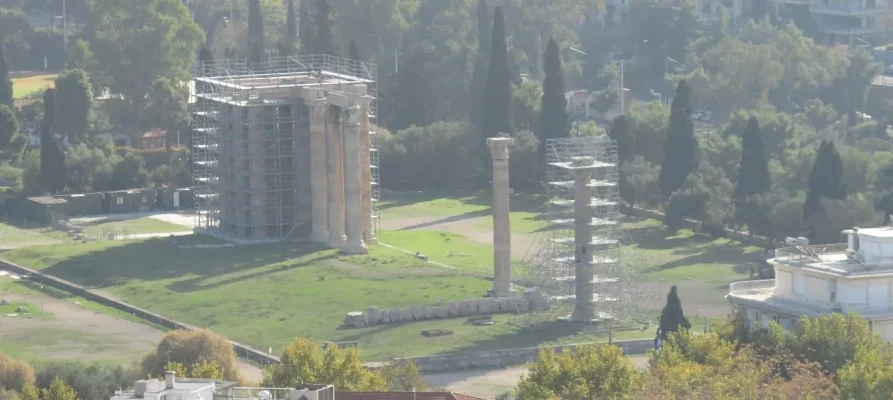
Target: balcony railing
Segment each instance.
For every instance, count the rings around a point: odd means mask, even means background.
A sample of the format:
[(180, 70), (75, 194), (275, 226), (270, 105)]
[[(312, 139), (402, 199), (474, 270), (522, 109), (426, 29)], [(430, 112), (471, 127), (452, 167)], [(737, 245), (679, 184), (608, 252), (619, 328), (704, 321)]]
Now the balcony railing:
[(766, 280), (755, 280), (734, 282), (730, 284), (730, 289), (728, 293), (741, 295), (746, 294), (771, 293), (774, 289), (775, 285), (775, 279), (768, 279)]
[[(775, 258), (787, 261), (793, 261), (813, 259), (812, 255), (805, 252), (802, 248), (796, 247), (783, 247), (775, 250)], [(817, 255), (837, 253), (843, 253), (848, 247), (848, 243), (837, 243), (839, 244), (819, 245), (806, 246), (811, 253)]]

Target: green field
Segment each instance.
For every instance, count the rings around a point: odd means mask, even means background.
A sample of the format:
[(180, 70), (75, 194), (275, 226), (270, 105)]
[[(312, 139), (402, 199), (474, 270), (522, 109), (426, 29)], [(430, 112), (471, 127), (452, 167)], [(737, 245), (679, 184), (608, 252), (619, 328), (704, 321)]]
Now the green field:
[(138, 234), (191, 232), (192, 228), (186, 226), (165, 221), (150, 217), (144, 217), (134, 219), (118, 220), (108, 219), (100, 220), (95, 223), (80, 224), (85, 230), (89, 234), (97, 233), (91, 236), (98, 236), (98, 233), (111, 231), (117, 234)]
[(23, 244), (31, 244), (50, 243), (64, 236), (53, 234), (53, 232), (44, 228), (25, 229), (6, 223), (0, 223), (0, 248), (16, 247)]
[(48, 87), (53, 87), (56, 74), (45, 74), (13, 79), (12, 80), (13, 84), (14, 98), (16, 99), (29, 97), (42, 90)]

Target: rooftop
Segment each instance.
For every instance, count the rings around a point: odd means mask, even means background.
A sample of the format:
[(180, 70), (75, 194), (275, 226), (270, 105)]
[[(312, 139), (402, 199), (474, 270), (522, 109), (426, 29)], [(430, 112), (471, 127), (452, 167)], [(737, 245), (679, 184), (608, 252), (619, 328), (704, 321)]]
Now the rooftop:
[(53, 197), (49, 196), (39, 196), (35, 197), (31, 197), (27, 199), (36, 203), (45, 205), (60, 204), (66, 204), (67, 202), (66, 200)]
[(446, 392), (348, 392), (336, 391), (335, 399), (340, 400), (484, 400), (486, 399), (456, 393)]

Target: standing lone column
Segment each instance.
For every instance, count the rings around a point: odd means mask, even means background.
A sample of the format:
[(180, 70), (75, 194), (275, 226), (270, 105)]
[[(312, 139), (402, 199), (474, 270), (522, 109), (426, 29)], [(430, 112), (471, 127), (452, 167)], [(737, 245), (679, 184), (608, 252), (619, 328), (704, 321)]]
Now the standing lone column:
[(505, 297), (511, 295), (511, 249), (510, 241), (511, 237), (510, 228), (509, 167), (509, 146), (513, 139), (508, 138), (488, 138), (487, 143), (490, 150), (492, 161), (492, 203), (493, 225), (494, 261), (494, 283), (489, 295), (493, 297)]
[(314, 242), (325, 244), (329, 242), (328, 221), (328, 194), (326, 122), (327, 103), (322, 98), (310, 101), (311, 118), (310, 123), (310, 131), (311, 197), (312, 225), (311, 238)]
[(345, 244), (344, 206), (343, 161), (343, 145), (340, 115), (340, 108), (334, 107), (329, 107), (326, 118), (327, 155), (326, 159), (327, 170), (328, 214), (329, 246), (339, 248)]
[(343, 148), (345, 200), (345, 219), (346, 241), (342, 251), (348, 254), (366, 254), (368, 250), (363, 240), (363, 220), (360, 161), (361, 155), (359, 139), (360, 135), (360, 126), (359, 115), (361, 111), (361, 106), (352, 106), (347, 108), (347, 120), (344, 128), (344, 143)]
[(570, 163), (573, 169), (575, 186), (574, 199), (575, 253), (575, 295), (574, 308), (570, 321), (589, 323), (595, 319), (593, 280), (594, 280), (593, 261), (593, 256), (589, 246), (593, 239), (592, 228), (591, 190), (590, 183), (595, 160), (591, 157), (573, 157)]

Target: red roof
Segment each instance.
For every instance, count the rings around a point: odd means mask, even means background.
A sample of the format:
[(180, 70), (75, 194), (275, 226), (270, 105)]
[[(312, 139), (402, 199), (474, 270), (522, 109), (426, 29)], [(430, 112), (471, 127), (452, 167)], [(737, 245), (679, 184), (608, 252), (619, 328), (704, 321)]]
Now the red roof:
[(165, 130), (157, 129), (152, 129), (142, 135), (142, 138), (150, 138), (165, 137), (167, 133)]
[(487, 400), (485, 399), (456, 393), (446, 392), (351, 392), (337, 391), (335, 394), (335, 400)]

